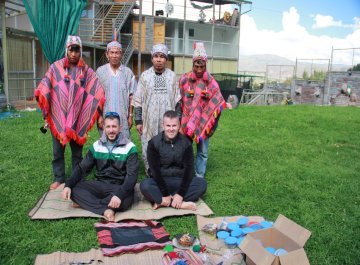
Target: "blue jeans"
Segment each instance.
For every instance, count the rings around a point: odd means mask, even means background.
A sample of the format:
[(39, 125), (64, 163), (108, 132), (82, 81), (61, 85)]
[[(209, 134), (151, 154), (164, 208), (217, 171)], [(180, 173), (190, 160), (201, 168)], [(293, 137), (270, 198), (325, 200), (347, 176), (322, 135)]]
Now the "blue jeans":
[(199, 177), (204, 178), (206, 170), (206, 168), (208, 157), (209, 142), (209, 138), (207, 138), (207, 139), (197, 144), (197, 152), (195, 164), (195, 169), (196, 177)]

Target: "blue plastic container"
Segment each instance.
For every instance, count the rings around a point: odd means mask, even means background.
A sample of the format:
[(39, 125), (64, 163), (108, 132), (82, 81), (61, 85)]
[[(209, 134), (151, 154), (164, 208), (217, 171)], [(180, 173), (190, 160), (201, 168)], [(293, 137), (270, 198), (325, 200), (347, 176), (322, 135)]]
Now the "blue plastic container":
[(276, 249), (272, 247), (265, 247), (266, 250), (272, 254), (275, 255)]
[(273, 223), (268, 221), (264, 221), (260, 222), (260, 225), (264, 228), (269, 228), (273, 226)]
[(256, 231), (254, 229), (249, 227), (246, 227), (242, 229), (244, 234), (247, 234)]
[(235, 229), (231, 232), (231, 236), (236, 237), (240, 237), (238, 236), (244, 235), (243, 230), (242, 229), (238, 227), (239, 228)]
[(237, 224), (241, 227), (245, 227), (247, 225), (248, 221), (249, 221), (247, 217), (242, 217), (237, 220)]
[(228, 237), (230, 236), (229, 232), (225, 231), (220, 231), (218, 232), (217, 233), (217, 238), (220, 239), (224, 240)]
[(239, 225), (235, 222), (232, 222), (228, 223), (227, 227), (229, 230), (233, 230), (239, 228)]
[(279, 256), (286, 254), (287, 254), (287, 251), (285, 249), (281, 248), (280, 248), (276, 250), (274, 254), (274, 255)]
[(241, 243), (245, 238), (243, 235), (241, 238), (240, 236), (237, 240), (237, 245), (239, 246)]
[(264, 228), (259, 224), (254, 224), (249, 227), (255, 230), (254, 231), (260, 230)]
[(236, 237), (232, 237), (230, 236), (225, 239), (225, 243), (229, 248), (233, 248), (237, 246), (237, 239)]

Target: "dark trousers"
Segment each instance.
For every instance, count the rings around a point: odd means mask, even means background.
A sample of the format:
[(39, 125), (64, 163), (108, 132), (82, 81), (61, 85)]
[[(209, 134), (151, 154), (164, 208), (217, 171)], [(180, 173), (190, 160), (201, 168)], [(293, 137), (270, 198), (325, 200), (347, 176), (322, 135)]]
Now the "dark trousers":
[[(65, 146), (61, 145), (60, 141), (57, 139), (52, 135), (53, 149), (53, 159), (52, 164), (54, 177), (54, 181), (62, 183), (65, 181), (65, 157), (64, 159)], [(75, 141), (71, 140), (69, 144), (71, 149), (72, 157), (72, 170), (81, 162), (82, 158), (82, 151), (83, 147), (82, 145), (78, 145)]]
[[(147, 178), (140, 183), (140, 189), (145, 198), (151, 202), (156, 202), (154, 203), (161, 204), (163, 196), (157, 184), (153, 178)], [(198, 200), (206, 191), (207, 187), (207, 183), (204, 178), (194, 177), (191, 182), (185, 195), (184, 196), (183, 201), (190, 201), (194, 202)], [(169, 177), (164, 179), (167, 185), (168, 190), (171, 195), (175, 195), (179, 188), (182, 182), (182, 178), (173, 178)]]
[[(110, 209), (108, 205), (115, 192), (118, 190), (120, 185), (105, 181), (93, 180), (87, 181), (82, 181), (76, 184), (71, 191), (71, 199), (76, 203), (80, 205), (80, 207), (87, 210), (102, 216), (105, 210)], [(121, 203), (119, 208), (110, 208), (116, 212), (119, 211), (125, 211), (130, 207), (133, 202), (134, 198), (134, 193), (133, 193), (127, 197), (122, 199)]]

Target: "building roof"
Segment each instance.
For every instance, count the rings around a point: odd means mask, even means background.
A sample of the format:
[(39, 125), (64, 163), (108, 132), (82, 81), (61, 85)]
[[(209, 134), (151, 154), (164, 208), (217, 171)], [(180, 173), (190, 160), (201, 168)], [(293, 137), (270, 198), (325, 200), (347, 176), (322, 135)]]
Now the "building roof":
[(13, 14), (17, 14), (24, 11), (25, 10), (24, 5), (22, 2), (22, 0), (6, 0), (5, 3), (5, 15), (9, 16)]
[(191, 2), (200, 2), (204, 3), (213, 4), (215, 2), (216, 5), (233, 4), (252, 4), (252, 2), (251, 1), (239, 0), (191, 0)]

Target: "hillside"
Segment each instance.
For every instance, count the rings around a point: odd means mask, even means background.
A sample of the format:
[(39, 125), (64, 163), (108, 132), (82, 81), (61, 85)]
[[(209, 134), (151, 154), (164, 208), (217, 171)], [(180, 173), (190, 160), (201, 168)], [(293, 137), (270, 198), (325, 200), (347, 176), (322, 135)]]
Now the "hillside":
[[(269, 54), (264, 54), (260, 55), (239, 55), (239, 72), (247, 72), (266, 73), (268, 65), (268, 71), (270, 79), (283, 80), (292, 76), (294, 71), (296, 62), (280, 56)], [(328, 71), (328, 61), (322, 60), (314, 60), (313, 62), (310, 60), (302, 60), (298, 59), (298, 63), (297, 76), (302, 76), (302, 74), (305, 70), (309, 73), (315, 70), (320, 71)], [(352, 66), (344, 65), (333, 65), (332, 68), (335, 71), (345, 71)]]

